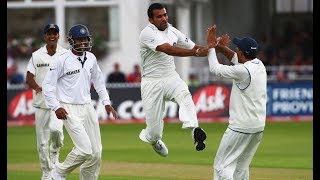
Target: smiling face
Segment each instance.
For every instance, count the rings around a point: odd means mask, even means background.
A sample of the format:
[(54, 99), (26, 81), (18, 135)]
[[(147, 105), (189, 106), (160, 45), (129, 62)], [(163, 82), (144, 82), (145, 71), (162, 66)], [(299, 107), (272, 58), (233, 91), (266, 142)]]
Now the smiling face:
[(157, 9), (153, 10), (153, 17), (151, 18), (149, 18), (149, 22), (155, 25), (160, 31), (164, 31), (168, 26), (168, 16), (165, 8), (161, 9)]
[(49, 29), (44, 35), (44, 39), (47, 45), (57, 45), (57, 44), (59, 37), (59, 33), (54, 29)]

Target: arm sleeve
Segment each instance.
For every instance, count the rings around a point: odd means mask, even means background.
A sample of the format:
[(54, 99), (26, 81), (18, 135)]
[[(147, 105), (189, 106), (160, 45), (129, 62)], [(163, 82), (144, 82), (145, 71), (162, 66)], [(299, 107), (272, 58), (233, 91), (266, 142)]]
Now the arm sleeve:
[(54, 111), (61, 107), (61, 106), (56, 96), (56, 90), (57, 80), (62, 76), (63, 72), (63, 65), (57, 58), (53, 63), (50, 70), (47, 73), (43, 81), (42, 86), (42, 90), (46, 104)]
[(210, 71), (211, 72), (216, 75), (221, 77), (233, 79), (238, 81), (243, 80), (249, 77), (249, 73), (246, 68), (242, 64), (230, 66), (226, 65), (223, 65), (219, 63), (217, 58), (216, 53), (214, 48), (210, 48), (212, 49), (209, 49), (208, 59), (209, 63)]
[(140, 42), (149, 48), (154, 51), (156, 51), (156, 47), (163, 44), (167, 43), (156, 31), (150, 30), (144, 30), (140, 35)]
[(236, 65), (241, 63), (238, 62), (238, 60), (237, 53), (234, 53), (233, 58), (232, 56), (231, 62)]
[(34, 75), (35, 75), (35, 70), (36, 70), (33, 59), (33, 54), (29, 61), (27, 67), (27, 71), (28, 71)]
[(109, 95), (106, 89), (104, 80), (102, 71), (101, 70), (97, 63), (96, 59), (95, 62), (93, 66), (92, 79), (93, 85), (101, 100), (103, 105), (110, 105), (111, 103)]
[(178, 38), (177, 48), (178, 47), (188, 49), (192, 49), (195, 45), (195, 43), (184, 34), (180, 31), (177, 29), (173, 27), (170, 27), (174, 33), (175, 33)]

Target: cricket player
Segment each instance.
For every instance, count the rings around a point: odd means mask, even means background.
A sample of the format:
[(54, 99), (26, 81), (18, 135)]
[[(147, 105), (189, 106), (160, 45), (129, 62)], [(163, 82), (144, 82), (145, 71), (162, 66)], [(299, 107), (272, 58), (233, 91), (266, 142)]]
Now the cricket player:
[(166, 101), (174, 101), (178, 103), (179, 107), (179, 118), (183, 123), (182, 128), (191, 128), (192, 136), (196, 148), (199, 152), (205, 148), (205, 143), (206, 135), (203, 129), (199, 127), (197, 117), (195, 106), (188, 88), (185, 82), (180, 78), (179, 74), (175, 71), (174, 56), (206, 56), (207, 52), (207, 47), (197, 45), (181, 32), (168, 23), (168, 16), (166, 10), (162, 4), (158, 3), (154, 3), (149, 6), (148, 11), (149, 23), (141, 32), (140, 37), (140, 48), (142, 72), (141, 89), (141, 96), (146, 119), (146, 128), (141, 131), (139, 138), (143, 141), (151, 144), (153, 148), (160, 156), (168, 156), (168, 150), (162, 139), (164, 122), (163, 121)]
[[(261, 60), (257, 59), (258, 43), (253, 39), (248, 37), (242, 38), (234, 38), (233, 42), (237, 47), (236, 53), (226, 46), (230, 42), (229, 35), (222, 36), (219, 43), (220, 44), (217, 48), (216, 29), (216, 24), (208, 29), (207, 41), (209, 50), (208, 59), (211, 72), (218, 76), (226, 78), (233, 79), (233, 83), (231, 92), (229, 112), (229, 124), (222, 138), (214, 160), (214, 180), (230, 179), (239, 180), (249, 180), (249, 166), (262, 138), (264, 128), (266, 119), (266, 98), (267, 76), (265, 67)], [(235, 64), (230, 66), (219, 64), (216, 55), (215, 47)]]
[(80, 166), (80, 179), (85, 180), (94, 180), (98, 179), (100, 169), (102, 148), (98, 118), (95, 110), (91, 102), (90, 88), (92, 83), (102, 102), (108, 114), (112, 113), (113, 117), (117, 118), (117, 113), (110, 104), (110, 99), (106, 89), (102, 72), (97, 64), (97, 60), (94, 54), (90, 52), (92, 47), (91, 36), (87, 27), (81, 24), (77, 24), (70, 29), (67, 37), (72, 49), (58, 57), (57, 58), (44, 79), (43, 86), (43, 92), (48, 105), (55, 113), (58, 119), (62, 119), (64, 125), (74, 144), (72, 151), (67, 156), (64, 162), (61, 163), (57, 162), (52, 174), (54, 179), (64, 180), (69, 173)]
[[(45, 102), (42, 92), (42, 83), (45, 76), (51, 65), (56, 57), (68, 51), (59, 45), (58, 46), (59, 32), (59, 27), (54, 24), (47, 24), (44, 28), (43, 32), (44, 36), (45, 45), (33, 53), (28, 63), (27, 69), (26, 82), (33, 90), (33, 106), (35, 109), (35, 124), (37, 140), (37, 150), (39, 154), (39, 158), (42, 172), (42, 180), (46, 180), (51, 179), (51, 170), (53, 166), (59, 157), (59, 151), (63, 144), (63, 125), (62, 121), (57, 119), (55, 115), (47, 105)], [(49, 147), (50, 141), (51, 143)]]

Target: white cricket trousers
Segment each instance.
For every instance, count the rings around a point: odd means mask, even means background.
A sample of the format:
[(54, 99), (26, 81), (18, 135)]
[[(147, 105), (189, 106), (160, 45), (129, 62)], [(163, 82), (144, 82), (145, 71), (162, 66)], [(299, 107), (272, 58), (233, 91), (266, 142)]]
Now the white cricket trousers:
[(214, 161), (214, 180), (249, 180), (249, 166), (255, 154), (263, 136), (263, 132), (253, 133), (253, 134), (237, 132), (227, 128), (223, 136), (216, 154)]
[(80, 105), (61, 103), (62, 107), (66, 110), (68, 114), (66, 120), (63, 120), (63, 123), (67, 131), (73, 142), (74, 146), (71, 152), (67, 156), (64, 162), (60, 163), (56, 163), (56, 168), (57, 172), (65, 176), (71, 172), (80, 165), (80, 180), (97, 180), (99, 175), (101, 160), (102, 148), (100, 131), (98, 119), (95, 109), (91, 103)]
[(172, 75), (164, 78), (147, 78), (143, 77), (141, 84), (141, 96), (146, 119), (146, 128), (142, 130), (139, 136), (141, 140), (145, 142), (152, 143), (162, 138), (164, 122), (163, 119), (165, 116), (165, 101), (175, 101), (179, 106), (179, 118), (181, 122), (183, 122), (182, 128), (189, 128), (198, 127), (198, 123), (196, 109), (187, 85), (180, 77), (176, 72)]
[[(35, 123), (37, 142), (37, 151), (38, 151), (41, 168), (43, 172), (48, 173), (52, 170), (52, 165), (50, 159), (50, 155), (53, 153), (58, 152), (63, 145), (63, 141), (64, 137), (63, 132), (63, 122), (57, 118), (55, 114), (51, 109), (35, 108)], [(51, 143), (49, 147), (49, 145), (51, 139)]]

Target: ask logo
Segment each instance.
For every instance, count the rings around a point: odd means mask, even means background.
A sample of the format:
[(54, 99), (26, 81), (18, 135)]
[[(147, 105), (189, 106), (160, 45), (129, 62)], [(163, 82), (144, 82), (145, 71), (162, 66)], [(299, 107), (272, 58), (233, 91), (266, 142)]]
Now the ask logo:
[(228, 87), (219, 85), (210, 85), (212, 86), (207, 86), (198, 90), (193, 96), (193, 100), (195, 104), (198, 115), (198, 117), (206, 118), (210, 118), (220, 116), (228, 112), (230, 95), (230, 90)]

